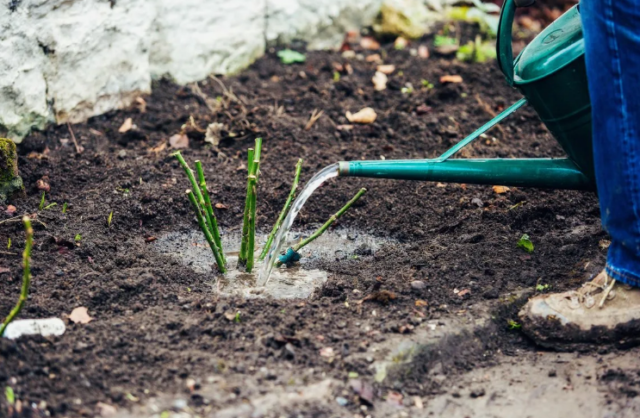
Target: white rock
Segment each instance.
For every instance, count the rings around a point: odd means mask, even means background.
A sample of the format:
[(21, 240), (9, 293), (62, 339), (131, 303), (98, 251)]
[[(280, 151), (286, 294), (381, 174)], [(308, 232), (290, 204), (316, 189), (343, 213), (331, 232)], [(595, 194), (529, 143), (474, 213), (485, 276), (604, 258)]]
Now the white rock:
[(210, 73), (223, 74), (234, 73), (247, 66), (263, 54), (265, 49), (264, 34), (265, 23), (264, 18), (265, 0), (245, 0), (241, 1), (223, 0), (154, 0), (158, 9), (152, 32), (151, 58), (151, 69), (153, 77), (170, 76), (179, 83), (186, 83), (206, 78)]
[[(167, 75), (180, 84), (204, 79), (211, 73), (224, 74), (234, 73), (249, 65), (264, 53), (267, 43), (288, 42), (297, 39), (307, 41), (310, 49), (333, 48), (340, 45), (346, 31), (371, 25), (380, 10), (381, 0), (116, 0), (23, 0), (19, 2), (4, 1), (0, 7), (0, 134), (19, 142), (32, 128), (43, 129), (48, 122), (80, 122), (110, 110), (126, 107), (140, 94), (150, 92), (151, 79)], [(455, 0), (423, 0), (437, 6)]]
[(307, 41), (309, 49), (317, 49), (336, 48), (340, 46), (344, 38), (345, 33), (350, 30), (357, 30), (364, 26), (370, 26), (379, 12), (382, 0), (267, 0), (266, 39), (271, 43), (287, 43), (295, 39)]
[(65, 331), (65, 323), (59, 318), (48, 318), (46, 319), (32, 319), (16, 320), (10, 323), (5, 330), (3, 337), (10, 339), (16, 339), (22, 336), (35, 335), (40, 335), (45, 337), (50, 336), (61, 336)]

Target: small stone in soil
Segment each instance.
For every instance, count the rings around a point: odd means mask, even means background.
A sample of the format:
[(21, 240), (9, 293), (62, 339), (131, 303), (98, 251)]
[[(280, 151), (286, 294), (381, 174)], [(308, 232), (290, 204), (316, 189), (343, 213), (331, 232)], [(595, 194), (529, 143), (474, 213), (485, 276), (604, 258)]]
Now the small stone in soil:
[(173, 402), (172, 406), (174, 409), (179, 411), (184, 410), (187, 406), (187, 401), (184, 399), (177, 399)]
[(348, 400), (343, 397), (336, 397), (336, 402), (341, 406), (346, 406), (348, 404)]
[(425, 288), (426, 288), (426, 283), (422, 281), (412, 281), (411, 283), (411, 287), (416, 290), (421, 290)]
[(123, 149), (118, 152), (117, 157), (122, 160), (122, 159), (126, 158), (127, 154), (126, 150)]

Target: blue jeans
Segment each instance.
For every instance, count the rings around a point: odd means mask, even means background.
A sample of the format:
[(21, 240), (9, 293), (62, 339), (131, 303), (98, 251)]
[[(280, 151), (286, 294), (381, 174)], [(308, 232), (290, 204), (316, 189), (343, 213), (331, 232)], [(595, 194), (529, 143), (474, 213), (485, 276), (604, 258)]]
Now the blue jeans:
[(593, 117), (593, 142), (596, 176), (603, 228), (611, 235), (611, 244), (608, 251), (606, 270), (609, 275), (618, 281), (635, 286), (640, 286), (640, 0), (582, 0), (580, 4), (586, 50), (585, 55)]

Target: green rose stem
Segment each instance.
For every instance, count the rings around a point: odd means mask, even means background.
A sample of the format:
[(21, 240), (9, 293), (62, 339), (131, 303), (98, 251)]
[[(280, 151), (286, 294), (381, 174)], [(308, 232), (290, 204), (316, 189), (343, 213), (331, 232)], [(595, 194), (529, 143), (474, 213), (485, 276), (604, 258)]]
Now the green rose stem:
[(226, 264), (218, 225), (216, 216), (212, 206), (201, 162), (198, 159), (195, 163), (196, 170), (198, 177), (199, 187), (204, 200), (204, 207), (208, 226), (221, 257), (224, 264)]
[(255, 148), (248, 148), (248, 160), (247, 164), (248, 168), (247, 184), (247, 188), (244, 213), (243, 218), (243, 224), (241, 245), (238, 262), (238, 267), (244, 266), (247, 267), (246, 271), (250, 272), (253, 267), (253, 262), (254, 256), (249, 247), (252, 240), (255, 244), (255, 210), (257, 191), (257, 185), (259, 174), (259, 166), (262, 142), (262, 138), (256, 138), (255, 143)]
[(250, 273), (253, 269), (255, 258), (255, 244), (256, 222), (256, 213), (257, 191), (259, 173), (262, 139), (257, 137), (255, 147), (254, 158), (252, 166), (252, 174), (249, 178), (250, 205), (249, 231), (248, 236), (246, 271)]
[(212, 251), (220, 272), (225, 274), (225, 265), (211, 233), (207, 226), (201, 210), (196, 199), (196, 197), (192, 191), (193, 190), (185, 190), (187, 195), (198, 220), (198, 223)]
[(0, 328), (0, 337), (2, 337), (7, 327), (20, 312), (27, 300), (31, 280), (30, 267), (30, 260), (33, 241), (33, 231), (29, 217), (25, 216), (23, 219), (26, 235), (26, 241), (25, 248), (23, 252), (23, 279), (20, 297), (17, 304), (11, 311)]
[(285, 217), (288, 212), (294, 198), (297, 190), (302, 167), (303, 160), (299, 159), (296, 165), (295, 175), (294, 178), (289, 195), (281, 212), (269, 235), (265, 245), (259, 259), (261, 262), (266, 256), (270, 248), (274, 238), (277, 231), (280, 227)]
[[(241, 240), (241, 245), (239, 253), (238, 263), (238, 267), (245, 266), (247, 259), (248, 234), (249, 226), (250, 200), (250, 182), (248, 177), (247, 182), (247, 191), (245, 201), (245, 205), (243, 217), (243, 226)], [(254, 157), (254, 151), (253, 147), (248, 149), (247, 166), (248, 176), (251, 176)]]
[[(296, 253), (301, 249), (316, 239), (320, 236), (338, 219), (366, 192), (366, 188), (361, 188), (353, 198), (343, 207), (337, 212), (333, 215), (317, 230), (310, 236), (297, 244), (291, 247), (292, 251)], [(279, 260), (276, 263), (276, 267), (280, 267), (283, 263), (283, 262)]]

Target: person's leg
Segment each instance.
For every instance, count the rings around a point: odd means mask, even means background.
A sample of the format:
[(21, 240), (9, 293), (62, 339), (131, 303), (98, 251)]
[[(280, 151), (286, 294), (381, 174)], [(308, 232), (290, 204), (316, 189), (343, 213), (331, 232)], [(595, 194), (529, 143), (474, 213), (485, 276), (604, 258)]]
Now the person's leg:
[(640, 286), (640, 0), (583, 0), (580, 5), (585, 39), (587, 72), (592, 106), (594, 156), (598, 191), (603, 228), (612, 236), (606, 269), (608, 275), (618, 281), (635, 286)]
[[(606, 268), (596, 279), (577, 291), (539, 296), (531, 299), (520, 313), (524, 330), (539, 343), (555, 346), (594, 342), (618, 342), (622, 340), (636, 339), (640, 342), (640, 282), (640, 0), (581, 0), (580, 6), (585, 42), (585, 54), (590, 95), (592, 104), (594, 160), (603, 227), (611, 236)], [(616, 281), (637, 287), (632, 289), (619, 286)]]

